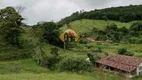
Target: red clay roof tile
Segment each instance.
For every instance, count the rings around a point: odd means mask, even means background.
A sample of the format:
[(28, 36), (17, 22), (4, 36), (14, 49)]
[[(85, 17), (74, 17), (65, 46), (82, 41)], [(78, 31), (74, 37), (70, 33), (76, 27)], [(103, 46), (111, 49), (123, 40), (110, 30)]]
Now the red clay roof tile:
[(111, 55), (106, 58), (101, 59), (96, 61), (98, 63), (106, 65), (111, 67), (125, 71), (131, 72), (131, 71), (135, 70), (140, 63), (142, 63), (142, 59), (137, 57), (128, 56), (115, 54), (113, 54)]

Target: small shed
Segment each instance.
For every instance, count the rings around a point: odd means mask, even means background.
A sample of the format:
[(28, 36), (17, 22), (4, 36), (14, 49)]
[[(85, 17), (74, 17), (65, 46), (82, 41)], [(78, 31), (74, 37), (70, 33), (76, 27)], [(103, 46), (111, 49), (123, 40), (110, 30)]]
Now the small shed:
[(117, 54), (113, 54), (107, 57), (96, 61), (96, 67), (101, 69), (105, 69), (111, 71), (120, 72), (128, 74), (132, 76), (138, 76), (142, 75), (142, 59), (137, 57), (131, 56), (121, 55)]

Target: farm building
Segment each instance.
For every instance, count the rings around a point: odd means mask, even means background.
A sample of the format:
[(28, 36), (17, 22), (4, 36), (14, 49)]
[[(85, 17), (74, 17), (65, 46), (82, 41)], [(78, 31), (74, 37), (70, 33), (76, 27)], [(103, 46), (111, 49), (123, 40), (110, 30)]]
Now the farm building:
[(107, 57), (96, 61), (96, 67), (100, 69), (103, 69), (116, 72), (123, 73), (124, 73), (131, 77), (135, 76), (139, 76), (142, 75), (142, 59), (137, 57), (128, 56), (116, 54), (113, 54)]

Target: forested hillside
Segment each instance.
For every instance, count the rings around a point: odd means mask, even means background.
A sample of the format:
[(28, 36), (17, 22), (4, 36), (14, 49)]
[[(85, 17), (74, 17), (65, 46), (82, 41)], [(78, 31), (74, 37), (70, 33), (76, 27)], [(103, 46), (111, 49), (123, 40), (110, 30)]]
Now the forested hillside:
[(96, 9), (88, 12), (83, 10), (73, 13), (72, 15), (65, 18), (61, 19), (62, 20), (57, 23), (61, 25), (67, 24), (73, 21), (83, 19), (87, 19), (102, 20), (112, 20), (124, 22), (129, 22), (135, 20), (142, 20), (142, 5), (132, 5), (128, 6), (114, 7), (102, 9)]

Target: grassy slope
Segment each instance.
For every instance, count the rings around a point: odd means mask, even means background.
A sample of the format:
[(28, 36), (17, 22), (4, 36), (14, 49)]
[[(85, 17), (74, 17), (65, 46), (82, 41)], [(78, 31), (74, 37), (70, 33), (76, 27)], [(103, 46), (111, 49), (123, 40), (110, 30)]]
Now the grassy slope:
[(60, 73), (52, 74), (47, 74), (43, 73), (39, 74), (23, 73), (21, 74), (16, 74), (6, 75), (0, 76), (1, 80), (95, 80), (93, 77), (83, 76), (75, 74), (70, 74), (62, 73), (58, 74)]
[[(34, 60), (30, 59), (28, 59), (24, 60), (14, 61), (0, 62), (0, 80), (102, 80), (105, 78), (101, 76), (105, 76), (105, 74), (101, 72), (96, 72), (96, 71), (93, 73), (75, 74), (77, 73), (60, 72), (62, 73), (56, 72), (52, 72), (45, 68), (38, 66)], [(118, 76), (114, 75), (110, 73), (106, 73), (107, 79), (108, 80), (122, 80), (122, 78)]]
[[(122, 80), (126, 79), (125, 77), (121, 77), (113, 74), (111, 73), (106, 73), (99, 71), (95, 71), (92, 73), (88, 73), (80, 74), (65, 72), (53, 72), (45, 68), (41, 67), (38, 65), (36, 63), (33, 59), (24, 59), (26, 60), (12, 61), (0, 62), (0, 80), (104, 80), (105, 77), (106, 79), (107, 80)], [(135, 80), (141, 80), (141, 77), (137, 78), (133, 79)], [(128, 78), (127, 80), (129, 80)]]
[[(124, 23), (116, 21), (112, 21), (108, 20), (109, 21), (101, 20), (92, 20), (84, 19), (82, 20), (78, 20), (71, 23), (70, 24), (74, 29), (80, 33), (84, 33), (91, 32), (91, 31), (93, 28), (94, 27), (95, 27), (99, 29), (104, 29), (106, 26), (111, 24), (114, 23), (120, 28), (124, 26), (128, 28), (130, 27), (132, 23), (137, 22), (139, 21), (134, 21), (126, 23)], [(142, 56), (142, 49), (141, 51), (142, 44), (118, 44), (120, 45), (108, 44), (96, 45), (96, 43), (89, 43), (88, 45), (92, 45), (94, 50), (96, 47), (100, 47), (102, 48), (104, 52), (113, 53), (117, 53), (118, 49), (123, 48), (129, 49), (127, 50), (136, 54), (134, 55), (136, 56)], [(88, 51), (86, 47), (85, 47), (86, 45), (80, 45), (79, 43), (79, 47), (76, 48), (76, 50), (80, 50), (78, 49), (82, 50), (84, 49)], [(62, 32), (67, 26), (65, 24), (61, 29)]]
[[(63, 72), (65, 73), (52, 72), (45, 68), (38, 66), (35, 61), (31, 59), (27, 59), (27, 60), (14, 61), (0, 62), (0, 80), (37, 80), (48, 80), (46, 79), (53, 80), (104, 80), (104, 73), (102, 72), (89, 73), (87, 74), (81, 75), (73, 73), (69, 73)], [(99, 26), (103, 26), (105, 27), (110, 21), (110, 23), (114, 23), (115, 22), (120, 27), (126, 25), (124, 26), (128, 27), (131, 25), (128, 23), (123, 23), (112, 21), (92, 20), (82, 20), (80, 24), (80, 22), (81, 21), (76, 21), (72, 23), (71, 23), (74, 28), (80, 32), (84, 32), (89, 31), (93, 28), (90, 26), (96, 26), (93, 24), (97, 24), (98, 25), (97, 27), (101, 29), (103, 29), (104, 28)], [(140, 51), (140, 52), (137, 53), (141, 53), (140, 49), (141, 50), (142, 45), (115, 45), (111, 44), (97, 45), (95, 43), (91, 43), (88, 45), (93, 45), (93, 48), (99, 47), (98, 46), (103, 48), (103, 51), (108, 52), (116, 52), (118, 48), (125, 47), (128, 49), (135, 51)], [(25, 32), (24, 34), (23, 32), (21, 39), (23, 39), (26, 44), (28, 41), (28, 44), (23, 45), (28, 48), (30, 48), (31, 45), (36, 45), (38, 42), (38, 37), (37, 39), (38, 33), (33, 33), (31, 28), (24, 28)], [(83, 57), (87, 57), (86, 54), (87, 53), (90, 51), (88, 49), (88, 52), (79, 52), (67, 51), (63, 51), (63, 49), (60, 49), (59, 52), (60, 55), (63, 56), (74, 56)], [(107, 80), (123, 80), (123, 78), (119, 76), (114, 75), (109, 73), (107, 73)], [(4, 46), (6, 47), (0, 46), (1, 47), (9, 52), (19, 52), (17, 48), (14, 49), (16, 50), (12, 50), (13, 47), (11, 46)], [(47, 44), (43, 44), (43, 49), (46, 53), (47, 55), (50, 51), (50, 48), (55, 46), (52, 46)], [(85, 48), (84, 47), (87, 45), (81, 45), (81, 50)], [(3, 42), (0, 42), (0, 44), (3, 44)], [(83, 27), (83, 28), (81, 27), (82, 25)], [(9, 49), (6, 48), (10, 47), (9, 48)], [(132, 48), (135, 47), (134, 49)], [(132, 23), (131, 21), (130, 23)], [(89, 25), (89, 29), (88, 27)], [(1, 51), (3, 51), (2, 49)], [(6, 53), (5, 51), (4, 53)], [(140, 80), (139, 78), (138, 80)], [(80, 25), (80, 28), (79, 26)]]
[[(104, 29), (106, 26), (111, 24), (114, 23), (120, 28), (125, 26), (125, 27), (129, 28), (132, 23), (136, 22), (138, 21), (133, 21), (128, 23), (124, 23), (116, 21), (106, 20), (108, 21), (102, 20), (92, 20), (84, 19), (82, 20), (78, 20), (71, 23), (70, 24), (72, 27), (80, 33), (85, 33), (90, 32), (93, 28), (94, 27), (98, 28), (99, 29)], [(65, 26), (60, 29), (63, 30), (67, 27), (65, 24)]]
[(142, 49), (141, 51), (142, 44), (115, 44), (103, 43), (100, 45), (99, 45), (95, 43), (88, 43), (94, 47), (92, 48), (100, 47), (104, 53), (105, 52), (112, 54), (113, 53), (117, 53), (119, 49), (124, 48), (133, 53), (134, 55), (135, 56), (142, 57)]
[(3, 73), (5, 75), (6, 74), (21, 73), (27, 73), (25, 72), (30, 73), (43, 73), (48, 72), (48, 69), (41, 67), (33, 60), (31, 59), (26, 59), (26, 60), (12, 61), (0, 62), (0, 72), (1, 76)]

